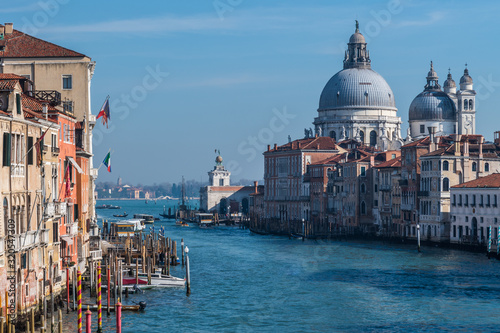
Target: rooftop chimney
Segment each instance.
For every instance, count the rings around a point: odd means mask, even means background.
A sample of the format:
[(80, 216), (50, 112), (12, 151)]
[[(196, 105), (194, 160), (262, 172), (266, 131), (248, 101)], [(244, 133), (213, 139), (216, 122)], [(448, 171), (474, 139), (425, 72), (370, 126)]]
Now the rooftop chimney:
[(274, 150), (277, 150), (277, 144), (275, 142), (274, 146)]
[(5, 27), (1, 25), (0, 26), (0, 34), (1, 38), (0, 39), (3, 39), (5, 32)]
[(270, 149), (270, 145), (267, 145), (267, 150), (269, 153)]
[(433, 126), (429, 126), (428, 128), (429, 136), (430, 134), (430, 139), (429, 152), (432, 152), (436, 150), (437, 148), (435, 142), (435, 135), (437, 128)]
[(258, 192), (258, 181), (254, 181), (254, 191), (256, 195)]
[(481, 136), (479, 139), (479, 159), (482, 159), (483, 157), (483, 145), (484, 137)]
[(5, 35), (9, 35), (13, 33), (13, 23), (5, 23)]
[(44, 102), (42, 104), (42, 114), (45, 118), (46, 120), (48, 117), (48, 103)]

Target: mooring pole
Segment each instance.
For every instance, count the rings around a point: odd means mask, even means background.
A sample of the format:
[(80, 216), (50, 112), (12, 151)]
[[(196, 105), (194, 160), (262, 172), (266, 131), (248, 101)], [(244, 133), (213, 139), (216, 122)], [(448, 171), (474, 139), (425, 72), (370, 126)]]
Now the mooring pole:
[(190, 287), (190, 273), (189, 258), (188, 254), (189, 250), (187, 246), (185, 247), (186, 259), (186, 296), (189, 296), (191, 292)]
[(421, 225), (417, 224), (417, 240), (418, 252), (420, 252), (420, 226)]

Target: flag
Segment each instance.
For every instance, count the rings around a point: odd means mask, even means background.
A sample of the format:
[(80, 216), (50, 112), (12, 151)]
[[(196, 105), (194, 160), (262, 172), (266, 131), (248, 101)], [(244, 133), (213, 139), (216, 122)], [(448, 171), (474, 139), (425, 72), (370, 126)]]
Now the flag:
[(42, 165), (43, 161), (43, 151), (42, 153), (43, 147), (43, 143), (44, 137), (50, 127), (46, 129), (37, 141), (36, 140), (35, 146), (37, 153), (37, 165), (40, 166)]
[(66, 173), (66, 186), (65, 197), (71, 197), (71, 188), (70, 171), (70, 164), (71, 163), (67, 162)]
[(108, 172), (111, 172), (110, 157), (110, 152), (108, 152), (108, 153), (103, 161), (103, 163), (107, 168)]
[(105, 124), (108, 129), (108, 120), (110, 119), (109, 100), (109, 96), (108, 96), (101, 109), (97, 116), (97, 119), (101, 117), (103, 118), (102, 121), (103, 125)]

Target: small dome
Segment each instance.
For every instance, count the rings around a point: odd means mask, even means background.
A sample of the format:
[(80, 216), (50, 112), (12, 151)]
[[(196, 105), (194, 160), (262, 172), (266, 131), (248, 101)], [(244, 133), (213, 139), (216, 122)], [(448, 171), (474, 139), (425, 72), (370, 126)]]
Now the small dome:
[(440, 121), (445, 120), (455, 120), (455, 115), (456, 111), (455, 104), (447, 94), (441, 91), (430, 91), (426, 90), (415, 97), (410, 106), (409, 111), (409, 120), (422, 120), (429, 121), (436, 120)]
[(364, 36), (361, 33), (357, 32), (350, 36), (349, 43), (366, 43)]
[(464, 71), (464, 75), (462, 76), (460, 80), (460, 84), (473, 84), (473, 80), (472, 79), (469, 75), (469, 74), (467, 67)]
[(444, 82), (443, 87), (446, 88), (456, 88), (456, 84), (452, 77), (451, 73), (450, 72), (447, 76), (447, 80)]

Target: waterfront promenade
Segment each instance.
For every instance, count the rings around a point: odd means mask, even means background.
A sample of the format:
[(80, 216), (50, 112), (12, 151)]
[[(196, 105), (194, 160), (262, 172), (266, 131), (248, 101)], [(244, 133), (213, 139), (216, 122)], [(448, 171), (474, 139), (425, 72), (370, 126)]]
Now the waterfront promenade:
[[(347, 332), (496, 331), (500, 324), (500, 319), (496, 314), (500, 292), (499, 274), (500, 264), (497, 260), (488, 260), (484, 254), (426, 247), (418, 254), (414, 245), (313, 240), (302, 241), (285, 237), (255, 235), (234, 227), (222, 227), (207, 229), (176, 227), (172, 222), (160, 221), (154, 225), (165, 226), (168, 236), (177, 239), (183, 238), (190, 249), (192, 284), (192, 295), (186, 298), (184, 289), (174, 289), (149, 291), (142, 295), (131, 295), (129, 301), (148, 300), (148, 306), (145, 313), (123, 313), (123, 332), (179, 331), (186, 332), (284, 332)], [(76, 314), (66, 315), (65, 332), (75, 332)], [(114, 315), (103, 318), (106, 331), (114, 331)], [(178, 265), (171, 274), (182, 277), (182, 268)], [(158, 204), (148, 212), (164, 207)], [(126, 210), (132, 212), (132, 206)]]

